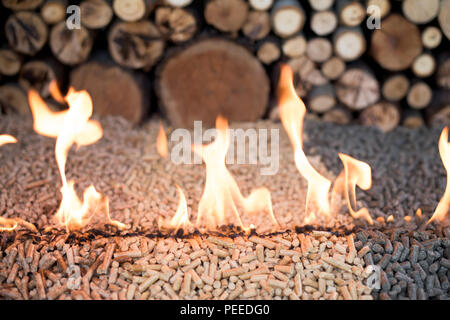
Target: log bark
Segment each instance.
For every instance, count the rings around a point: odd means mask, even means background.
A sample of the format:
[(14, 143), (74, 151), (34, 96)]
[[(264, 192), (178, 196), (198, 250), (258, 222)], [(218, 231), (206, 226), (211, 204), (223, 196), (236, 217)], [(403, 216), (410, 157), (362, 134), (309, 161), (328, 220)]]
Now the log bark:
[(305, 54), (306, 52), (307, 42), (305, 37), (302, 33), (292, 37), (285, 40), (284, 41), (282, 45), (282, 51), (284, 55), (290, 58), (294, 58), (299, 57)]
[(442, 33), (439, 28), (432, 26), (428, 26), (422, 33), (422, 42), (424, 47), (428, 49), (433, 49), (439, 46), (442, 40)]
[(399, 101), (407, 95), (410, 84), (409, 79), (405, 75), (401, 74), (397, 74), (387, 78), (384, 82), (382, 88), (382, 94), (385, 99), (392, 102)]
[(114, 0), (113, 5), (113, 10), (116, 15), (122, 20), (128, 22), (135, 22), (140, 20), (146, 17), (152, 11), (156, 4), (156, 0)]
[(47, 24), (52, 25), (60, 22), (64, 19), (66, 15), (67, 1), (61, 0), (49, 0), (44, 3), (42, 7), (41, 6), (40, 14), (42, 18)]
[(55, 57), (64, 64), (69, 65), (75, 65), (85, 61), (89, 57), (93, 44), (93, 40), (92, 36), (86, 28), (82, 26), (78, 29), (68, 29), (65, 22), (63, 20), (52, 28), (50, 36), (50, 47)]
[(305, 55), (298, 58), (290, 59), (287, 64), (292, 68), (294, 77), (294, 86), (297, 94), (302, 98), (306, 96), (313, 86), (320, 86), (328, 83), (328, 79), (325, 78), (321, 72), (316, 66), (314, 62)]
[(0, 74), (7, 76), (12, 76), (16, 75), (19, 71), (21, 67), (21, 57), (12, 50), (8, 49), (0, 49)]
[(362, 28), (356, 27), (350, 28), (340, 27), (336, 32), (333, 37), (334, 49), (335, 53), (345, 61), (353, 61), (361, 57), (366, 50), (366, 41), (361, 29)]
[(25, 91), (16, 84), (8, 83), (0, 86), (0, 106), (4, 113), (8, 114), (9, 113), (17, 113), (23, 115), (31, 115), (31, 112), (29, 108), (28, 103), (27, 97)]
[(403, 111), (403, 117), (402, 126), (412, 129), (414, 129), (422, 126), (426, 124), (423, 117), (421, 113), (417, 110), (408, 109)]
[(390, 0), (367, 0), (366, 4), (367, 10), (368, 15), (372, 15), (376, 12), (372, 12), (373, 5), (375, 7), (380, 18), (383, 18), (388, 15), (391, 9), (391, 5)]
[(427, 52), (421, 54), (415, 59), (411, 68), (413, 72), (417, 77), (424, 78), (431, 76), (434, 72), (436, 68), (436, 64), (434, 56), (429, 53), (425, 53)]
[(117, 63), (123, 66), (135, 69), (141, 68), (150, 69), (161, 57), (163, 53), (165, 44), (157, 27), (147, 20), (143, 20), (138, 22), (118, 22), (111, 27), (108, 36), (108, 45), (110, 54)]
[(176, 127), (192, 127), (195, 120), (202, 120), (204, 125), (212, 127), (217, 116), (221, 114), (231, 121), (256, 121), (264, 114), (268, 103), (269, 89), (269, 81), (264, 69), (258, 60), (244, 48), (230, 41), (210, 38), (199, 41), (184, 49), (173, 49), (167, 56), (164, 62), (158, 66), (155, 85), (160, 103), (172, 125)]
[(324, 36), (329, 34), (333, 32), (337, 27), (338, 21), (337, 17), (334, 12), (329, 10), (320, 11), (313, 13), (310, 24), (311, 30), (313, 30), (316, 34), (320, 36)]
[(248, 3), (242, 0), (229, 0), (225, 1), (219, 0), (211, 0), (207, 2), (205, 7), (204, 12), (205, 19), (207, 23), (224, 32), (237, 32), (244, 24), (246, 22), (249, 9)]
[(438, 14), (439, 10), (440, 2), (439, 0), (428, 0), (424, 1), (420, 0), (404, 0), (402, 4), (402, 10), (405, 17), (412, 22), (416, 24), (424, 24), (429, 22), (435, 18)]
[(445, 53), (440, 55), (439, 60), (439, 66), (436, 77), (436, 81), (438, 85), (439, 86), (446, 89), (450, 89), (450, 54), (445, 54)]
[(364, 6), (360, 2), (356, 1), (344, 0), (337, 0), (336, 5), (339, 20), (342, 25), (350, 27), (354, 27), (360, 25), (366, 16), (366, 10)]
[(441, 2), (440, 9), (438, 15), (438, 21), (442, 31), (448, 40), (450, 40), (450, 0), (442, 0)]
[(324, 76), (328, 79), (331, 80), (335, 80), (337, 79), (342, 75), (346, 68), (346, 64), (345, 63), (341, 58), (337, 57), (331, 57), (331, 58), (324, 62), (321, 66), (321, 71)]
[[(385, 69), (393, 71), (398, 71), (406, 69), (412, 64), (414, 60), (422, 51), (422, 46), (420, 32), (417, 27), (398, 14), (392, 14), (382, 21), (381, 28), (374, 31), (371, 41), (371, 53), (375, 60)], [(404, 37), (407, 33), (408, 37)]]
[(384, 132), (388, 132), (394, 129), (399, 125), (400, 121), (400, 114), (399, 110), (397, 106), (389, 102), (379, 102), (365, 109), (361, 112), (359, 120), (363, 125), (376, 127)]
[(187, 10), (182, 8), (162, 7), (158, 7), (155, 11), (155, 24), (158, 28), (162, 35), (167, 38), (174, 42), (181, 42), (186, 41), (191, 39), (197, 31), (198, 25), (196, 17), (191, 12)]
[(330, 9), (333, 5), (334, 4), (334, 0), (308, 0), (309, 3), (312, 9), (316, 11), (322, 11)]
[(275, 2), (271, 12), (272, 24), (272, 28), (275, 34), (283, 38), (289, 37), (297, 33), (303, 29), (306, 20), (305, 13), (301, 5), (298, 1), (294, 0), (280, 0)]
[(86, 28), (91, 29), (100, 29), (105, 27), (111, 22), (113, 15), (113, 11), (110, 5), (104, 0), (85, 0), (80, 3), (81, 18), (81, 22)]
[(309, 40), (307, 44), (306, 53), (308, 57), (309, 58), (313, 61), (315, 62), (322, 63), (326, 61), (332, 56), (333, 50), (331, 42), (326, 38), (314, 38), (310, 40)]
[(352, 110), (362, 110), (378, 101), (380, 94), (379, 85), (377, 80), (369, 70), (365, 67), (351, 67), (340, 77), (336, 84), (336, 94), (340, 102), (342, 103)]
[(33, 10), (40, 6), (43, 2), (43, 0), (2, 0), (2, 4), (7, 8), (16, 11), (29, 10)]
[(256, 10), (264, 11), (269, 10), (272, 6), (274, 1), (272, 0), (249, 0), (249, 3), (252, 8)]
[(337, 106), (323, 114), (322, 119), (323, 121), (343, 125), (349, 124), (352, 120), (352, 116), (351, 112), (347, 109), (339, 106)]
[(264, 38), (270, 33), (271, 29), (270, 15), (265, 11), (250, 11), (248, 15), (245, 23), (242, 28), (243, 34), (248, 38), (252, 40), (259, 40)]
[(61, 84), (63, 79), (63, 72), (62, 67), (53, 61), (34, 60), (30, 61), (23, 65), (19, 75), (18, 82), (23, 89), (27, 92), (31, 89), (33, 89), (37, 91), (41, 97), (46, 98), (50, 96), (50, 92), (49, 87), (51, 81), (56, 81), (56, 83)]
[(135, 124), (139, 123), (150, 110), (150, 85), (145, 76), (137, 71), (127, 70), (102, 57), (102, 59), (95, 59), (81, 65), (73, 70), (70, 75), (70, 85), (79, 90), (86, 89), (91, 96), (93, 102), (94, 112), (99, 115), (109, 115), (120, 116)]
[(28, 55), (34, 55), (41, 50), (47, 41), (48, 33), (47, 27), (43, 20), (36, 13), (29, 11), (19, 11), (9, 16), (5, 25), (5, 33), (10, 46), (16, 51)]
[(413, 84), (410, 88), (407, 97), (407, 102), (410, 107), (414, 109), (422, 109), (428, 106), (431, 102), (433, 95), (432, 90), (429, 85), (424, 82), (420, 81)]
[(334, 86), (329, 83), (322, 86), (314, 86), (308, 94), (308, 103), (307, 105), (310, 110), (316, 113), (323, 113), (330, 110), (335, 106), (336, 102)]
[(268, 38), (268, 39), (258, 44), (258, 48), (256, 54), (259, 60), (265, 64), (268, 65), (276, 61), (280, 58), (281, 54), (281, 52), (279, 44), (277, 40), (277, 39), (272, 38)]

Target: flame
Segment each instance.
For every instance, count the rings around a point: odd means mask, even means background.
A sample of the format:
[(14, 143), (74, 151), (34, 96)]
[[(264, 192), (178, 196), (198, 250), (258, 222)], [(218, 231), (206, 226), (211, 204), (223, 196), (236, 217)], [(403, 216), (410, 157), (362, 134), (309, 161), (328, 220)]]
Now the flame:
[(333, 188), (333, 192), (340, 189), (343, 181), (343, 186), (345, 193), (345, 197), (349, 211), (353, 218), (365, 218), (369, 224), (374, 224), (367, 208), (362, 208), (358, 211), (354, 211), (353, 206), (356, 206), (356, 186), (359, 186), (361, 189), (366, 190), (370, 189), (372, 184), (371, 173), (371, 168), (367, 163), (357, 160), (343, 153), (339, 153), (339, 156), (344, 165), (344, 169), (338, 177), (335, 184), (336, 188)]
[(437, 220), (442, 223), (447, 216), (450, 204), (450, 180), (449, 176), (450, 170), (450, 144), (448, 141), (448, 127), (445, 127), (442, 132), (439, 141), (439, 152), (447, 174), (447, 180), (446, 187), (444, 193), (435, 210), (431, 219), (427, 222), (428, 224), (435, 220)]
[(294, 150), (295, 163), (298, 170), (303, 177), (307, 180), (308, 184), (305, 212), (305, 223), (310, 223), (315, 220), (315, 214), (313, 210), (309, 211), (314, 204), (321, 213), (325, 214), (326, 217), (330, 217), (330, 207), (328, 197), (331, 182), (316, 171), (309, 162), (303, 150), (303, 122), (306, 112), (306, 108), (302, 100), (297, 95), (293, 83), (293, 74), (291, 68), (287, 65), (282, 65), (279, 84), (277, 92), (278, 96), (278, 101), (281, 121), (289, 137)]
[(228, 121), (219, 115), (216, 120), (216, 130), (217, 134), (215, 140), (211, 143), (207, 145), (193, 145), (192, 147), (194, 152), (201, 156), (206, 165), (206, 179), (204, 191), (199, 204), (196, 225), (214, 228), (230, 223), (227, 213), (231, 212), (235, 217), (239, 226), (243, 229), (248, 231), (250, 229), (244, 227), (238, 212), (237, 206), (241, 206), (245, 212), (254, 213), (261, 211), (268, 212), (274, 225), (279, 226), (273, 214), (270, 193), (266, 188), (256, 189), (246, 198), (242, 195), (236, 182), (226, 167), (225, 162), (226, 155), (230, 144), (230, 134), (228, 128)]
[(393, 222), (395, 220), (393, 215), (389, 215), (387, 219), (386, 218), (386, 222)]
[(92, 114), (93, 110), (92, 100), (86, 91), (76, 91), (71, 87), (65, 99), (69, 106), (68, 110), (57, 112), (51, 110), (34, 90), (29, 90), (29, 102), (33, 117), (34, 125), (34, 130), (39, 134), (50, 137), (56, 137), (55, 155), (62, 182), (62, 201), (55, 217), (60, 224), (65, 226), (67, 230), (76, 230), (81, 228), (86, 225), (97, 212), (102, 209), (106, 213), (109, 223), (113, 224), (122, 229), (125, 226), (119, 222), (113, 221), (109, 218), (108, 200), (100, 195), (92, 185), (84, 192), (83, 202), (79, 199), (74, 189), (74, 181), (68, 182), (65, 173), (65, 168), (66, 162), (70, 148), (74, 143), (78, 147), (88, 145), (94, 143), (100, 139), (103, 133), (100, 123), (94, 120), (89, 120)]
[(162, 157), (166, 159), (168, 155), (168, 145), (166, 133), (165, 134), (164, 128), (161, 122), (160, 121), (159, 127), (159, 131), (157, 137), (157, 144), (156, 142), (157, 150), (158, 154)]
[(164, 221), (161, 217), (159, 217), (158, 224), (159, 230), (169, 230), (175, 233), (180, 229), (186, 229), (192, 225), (189, 219), (188, 212), (187, 204), (185, 196), (181, 188), (177, 184), (177, 188), (179, 195), (179, 200), (178, 207), (175, 214), (169, 222)]
[(54, 100), (61, 104), (65, 104), (65, 100), (55, 80), (52, 80), (49, 85), (49, 90), (51, 95)]
[(14, 137), (10, 135), (6, 134), (2, 134), (1, 136), (0, 134), (0, 146), (7, 144), (13, 143), (17, 143), (17, 139)]

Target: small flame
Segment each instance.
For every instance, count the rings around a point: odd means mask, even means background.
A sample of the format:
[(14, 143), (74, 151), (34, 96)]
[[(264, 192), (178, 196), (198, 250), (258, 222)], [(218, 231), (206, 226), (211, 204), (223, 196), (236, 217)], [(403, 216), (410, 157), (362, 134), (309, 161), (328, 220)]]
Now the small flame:
[(162, 157), (166, 159), (168, 155), (168, 145), (166, 133), (165, 134), (164, 128), (161, 122), (160, 121), (159, 127), (159, 131), (157, 137), (157, 141), (156, 145), (158, 154)]
[(175, 233), (180, 229), (187, 229), (192, 225), (189, 219), (188, 212), (187, 204), (185, 196), (181, 188), (177, 184), (177, 188), (179, 195), (179, 200), (178, 207), (175, 214), (169, 222), (164, 221), (161, 217), (159, 217), (158, 224), (159, 230), (167, 230), (172, 231)]
[(17, 139), (14, 137), (10, 135), (6, 134), (2, 134), (1, 136), (0, 134), (0, 146), (7, 144), (13, 143), (17, 143)]
[(450, 171), (450, 144), (448, 141), (448, 127), (445, 127), (442, 132), (439, 141), (439, 150), (441, 158), (447, 174), (447, 180), (445, 192), (437, 206), (430, 220), (427, 222), (428, 224), (435, 220), (437, 220), (442, 223), (447, 216), (450, 205), (450, 179), (449, 175)]
[(419, 208), (416, 210), (416, 214), (417, 218), (422, 219), (423, 217), (422, 211), (421, 208)]
[(69, 150), (74, 143), (79, 147), (94, 143), (102, 137), (102, 129), (100, 123), (93, 120), (89, 120), (92, 114), (93, 110), (92, 100), (86, 91), (76, 91), (71, 87), (65, 99), (69, 106), (68, 110), (57, 112), (51, 111), (35, 90), (29, 90), (29, 102), (33, 117), (34, 123), (34, 130), (39, 134), (50, 137), (56, 137), (55, 155), (62, 182), (62, 189), (61, 187), (62, 199), (61, 204), (56, 214), (56, 219), (61, 225), (65, 225), (67, 230), (76, 230), (81, 228), (86, 225), (100, 208), (104, 209), (109, 222), (120, 228), (126, 227), (119, 222), (110, 220), (109, 215), (108, 200), (104, 198), (91, 185), (84, 193), (83, 202), (80, 201), (74, 189), (74, 181), (68, 182), (65, 173), (65, 167)]
[(303, 123), (306, 112), (306, 108), (302, 100), (297, 95), (293, 83), (293, 74), (291, 68), (287, 65), (282, 65), (280, 79), (278, 89), (278, 100), (281, 121), (289, 137), (294, 150), (296, 167), (300, 173), (308, 182), (308, 189), (306, 198), (305, 219), (306, 224), (313, 222), (315, 219), (315, 214), (311, 205), (313, 205), (322, 213), (326, 215), (326, 217), (330, 217), (330, 207), (328, 197), (331, 182), (316, 171), (309, 162), (303, 150)]
[(274, 216), (272, 208), (270, 193), (267, 189), (263, 188), (255, 190), (246, 198), (242, 195), (236, 182), (226, 167), (225, 162), (226, 155), (230, 144), (230, 134), (228, 128), (228, 121), (219, 115), (216, 120), (216, 128), (217, 134), (215, 140), (211, 143), (207, 145), (193, 145), (192, 147), (194, 152), (201, 156), (206, 165), (206, 177), (205, 188), (199, 204), (196, 226), (205, 226), (213, 229), (223, 225), (229, 224), (228, 213), (230, 212), (235, 216), (238, 226), (247, 231), (250, 229), (244, 227), (238, 212), (237, 206), (241, 206), (245, 212), (252, 213), (263, 211), (268, 212), (274, 225), (279, 226)]
[(386, 222), (389, 222), (387, 223), (392, 222), (394, 221), (394, 216), (393, 215), (389, 215), (387, 219), (386, 218)]
[(51, 95), (54, 100), (61, 104), (65, 104), (65, 100), (55, 80), (52, 80), (49, 85), (49, 90)]
[(365, 218), (369, 224), (374, 224), (367, 208), (362, 208), (358, 211), (354, 211), (353, 207), (356, 207), (356, 186), (359, 186), (361, 189), (366, 190), (370, 189), (372, 184), (371, 173), (371, 168), (367, 163), (357, 160), (343, 153), (339, 153), (339, 156), (344, 165), (344, 169), (338, 177), (336, 181), (335, 185), (340, 185), (343, 180), (344, 184), (345, 197), (349, 211), (353, 218)]

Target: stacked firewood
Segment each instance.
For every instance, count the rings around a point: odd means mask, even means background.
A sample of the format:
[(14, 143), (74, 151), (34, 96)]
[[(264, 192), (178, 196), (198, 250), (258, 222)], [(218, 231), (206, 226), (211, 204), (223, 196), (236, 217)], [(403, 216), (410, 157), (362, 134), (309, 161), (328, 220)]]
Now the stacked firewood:
[(102, 115), (120, 115), (134, 123), (140, 123), (151, 110), (159, 108), (173, 126), (191, 127), (194, 120), (203, 120), (206, 125), (212, 125), (217, 115), (222, 114), (232, 121), (255, 121), (270, 114), (276, 103), (274, 96), (280, 62), (286, 62), (294, 69), (296, 92), (303, 98), (310, 112), (323, 120), (343, 124), (354, 122), (376, 126), (386, 132), (400, 125), (409, 127), (450, 123), (450, 55), (448, 51), (450, 35), (450, 0), (369, 0), (365, 1), (335, 0), (87, 0), (80, 1), (34, 0), (1, 0), (0, 15), (2, 26), (0, 53), (0, 106), (3, 113), (16, 112), (28, 114), (27, 89), (34, 88), (55, 108), (63, 107), (51, 99), (49, 83), (54, 79), (61, 88), (87, 89), (93, 98), (95, 113)]

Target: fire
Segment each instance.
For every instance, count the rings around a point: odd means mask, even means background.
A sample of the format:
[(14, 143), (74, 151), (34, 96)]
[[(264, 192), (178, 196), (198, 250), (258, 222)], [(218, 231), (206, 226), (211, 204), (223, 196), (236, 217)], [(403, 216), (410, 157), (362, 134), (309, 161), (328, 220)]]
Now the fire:
[(372, 184), (371, 173), (371, 167), (366, 163), (355, 159), (343, 153), (339, 153), (339, 156), (344, 165), (344, 169), (338, 177), (336, 181), (334, 190), (337, 190), (341, 188), (343, 181), (343, 186), (348, 209), (353, 218), (365, 218), (369, 224), (374, 224), (367, 208), (362, 208), (356, 211), (352, 208), (356, 206), (356, 186), (359, 186), (361, 189), (366, 190), (370, 189)]
[(165, 134), (164, 128), (161, 122), (160, 121), (159, 128), (159, 132), (158, 132), (156, 145), (158, 154), (162, 157), (166, 159), (168, 155), (168, 145), (166, 133)]
[(54, 100), (61, 104), (65, 104), (65, 100), (55, 80), (52, 80), (49, 85), (49, 90), (51, 95)]
[(439, 141), (439, 150), (441, 158), (447, 174), (447, 179), (446, 188), (443, 195), (434, 212), (432, 218), (426, 223), (431, 223), (432, 221), (437, 220), (442, 223), (447, 216), (450, 205), (450, 180), (449, 176), (450, 170), (450, 144), (448, 141), (448, 127), (445, 127), (442, 132)]
[(201, 156), (206, 165), (206, 179), (204, 191), (199, 204), (196, 225), (214, 228), (231, 223), (228, 218), (229, 212), (234, 216), (238, 225), (245, 230), (250, 229), (244, 227), (238, 212), (238, 206), (242, 207), (245, 212), (252, 213), (263, 211), (268, 212), (274, 225), (278, 226), (272, 208), (270, 193), (267, 189), (263, 188), (255, 190), (246, 198), (242, 195), (236, 182), (226, 167), (225, 162), (226, 155), (230, 144), (230, 134), (228, 128), (228, 121), (224, 118), (220, 116), (216, 118), (216, 130), (217, 134), (215, 140), (211, 143), (207, 145), (193, 145), (192, 148), (195, 153)]
[(160, 217), (158, 221), (158, 226), (159, 230), (165, 230), (172, 231), (175, 233), (180, 229), (184, 229), (188, 228), (192, 225), (189, 219), (188, 213), (188, 209), (186, 199), (184, 194), (181, 188), (177, 184), (177, 188), (179, 195), (179, 200), (178, 207), (175, 214), (172, 219), (168, 222), (165, 221)]
[(330, 207), (328, 197), (331, 182), (316, 171), (309, 162), (303, 150), (303, 122), (306, 112), (306, 108), (302, 100), (297, 95), (293, 83), (293, 74), (291, 68), (287, 65), (282, 65), (280, 79), (277, 94), (281, 121), (289, 137), (294, 150), (294, 157), (296, 166), (301, 175), (307, 180), (308, 184), (305, 212), (305, 223), (312, 223), (315, 219), (314, 209), (317, 208), (319, 212), (325, 214), (326, 217), (330, 217)]
[(10, 135), (6, 134), (2, 134), (1, 136), (0, 134), (0, 146), (7, 144), (13, 143), (17, 143), (17, 139), (14, 137)]
[(52, 111), (39, 96), (35, 90), (29, 90), (29, 103), (33, 115), (34, 129), (39, 134), (50, 137), (56, 137), (55, 155), (62, 182), (62, 189), (61, 187), (62, 199), (61, 204), (55, 216), (58, 223), (65, 226), (67, 230), (76, 230), (81, 228), (87, 224), (95, 214), (101, 210), (105, 212), (109, 222), (121, 229), (126, 227), (118, 221), (111, 221), (109, 216), (108, 199), (99, 194), (92, 185), (84, 191), (83, 202), (79, 199), (75, 191), (73, 181), (67, 181), (65, 173), (65, 167), (69, 150), (74, 143), (79, 147), (94, 143), (100, 139), (103, 133), (100, 123), (94, 120), (89, 120), (92, 114), (93, 110), (92, 100), (86, 91), (76, 91), (71, 88), (64, 100), (70, 105), (68, 110), (57, 112)]

